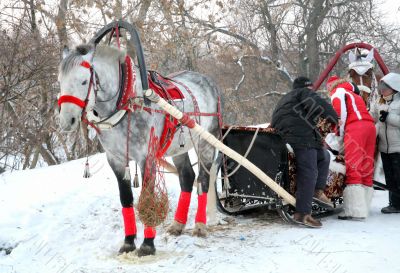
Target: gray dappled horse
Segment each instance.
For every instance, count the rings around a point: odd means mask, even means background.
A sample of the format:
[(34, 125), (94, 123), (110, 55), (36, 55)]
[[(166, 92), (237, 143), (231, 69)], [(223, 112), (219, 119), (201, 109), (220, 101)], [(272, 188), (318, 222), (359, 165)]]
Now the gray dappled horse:
[[(60, 126), (63, 131), (71, 131), (78, 128), (83, 113), (88, 109), (93, 109), (99, 118), (104, 118), (113, 114), (116, 109), (119, 89), (119, 62), (125, 61), (126, 52), (113, 47), (105, 46), (80, 45), (74, 51), (65, 50), (60, 66), (59, 77), (62, 98), (74, 98), (60, 103)], [(199, 236), (206, 236), (206, 209), (209, 180), (209, 171), (215, 158), (215, 149), (206, 142), (195, 136), (190, 136), (188, 129), (183, 127), (184, 148), (179, 143), (179, 132), (175, 134), (173, 141), (165, 156), (171, 157), (178, 171), (181, 190), (179, 201), (174, 220), (168, 231), (172, 234), (178, 235), (182, 233), (186, 223), (195, 175), (187, 152), (195, 145), (199, 150), (199, 161), (203, 162), (206, 169), (200, 168), (197, 182), (202, 190), (198, 195), (198, 205), (193, 234)], [(106, 152), (108, 162), (116, 176), (119, 188), (125, 232), (125, 241), (119, 252), (129, 252), (135, 250), (136, 226), (132, 191), (130, 181), (124, 180), (124, 174), (126, 163), (126, 148), (128, 119), (126, 114), (114, 128), (102, 130), (98, 136)], [(176, 107), (183, 112), (196, 112), (192, 97), (182, 84), (189, 88), (197, 102), (199, 111), (203, 113), (217, 113), (219, 92), (214, 82), (205, 76), (194, 72), (184, 72), (172, 78), (185, 96), (184, 100), (176, 101)], [(151, 127), (154, 126), (156, 135), (161, 136), (165, 119), (165, 115), (161, 113), (150, 114), (145, 111), (132, 111), (130, 123), (129, 155), (139, 166), (143, 178), (145, 162), (147, 153)], [(145, 226), (144, 233), (144, 240), (138, 252), (139, 256), (155, 254), (155, 249), (154, 245), (155, 231), (154, 227)], [(204, 128), (215, 136), (219, 135), (219, 125), (217, 116), (202, 116), (200, 124)], [(98, 86), (97, 96), (92, 92), (88, 93), (91, 77), (91, 71), (95, 72), (99, 81)], [(134, 85), (137, 97), (144, 97), (138, 68), (134, 67), (137, 76)], [(148, 107), (159, 109), (154, 103)]]

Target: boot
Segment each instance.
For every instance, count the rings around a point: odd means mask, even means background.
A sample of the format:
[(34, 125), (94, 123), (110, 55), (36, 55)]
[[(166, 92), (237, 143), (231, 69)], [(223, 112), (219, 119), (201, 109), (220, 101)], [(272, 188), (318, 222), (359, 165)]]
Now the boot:
[(322, 204), (330, 207), (333, 208), (334, 206), (330, 199), (326, 196), (323, 190), (319, 189), (317, 189), (316, 191), (315, 189), (314, 197), (317, 201), (318, 202), (322, 203)]
[(363, 185), (362, 187), (364, 188), (366, 201), (367, 211), (367, 215), (368, 217), (369, 213), (371, 206), (374, 190), (372, 186), (371, 187)]
[(386, 214), (396, 213), (400, 213), (400, 208), (397, 208), (391, 205), (388, 206), (381, 209), (381, 213)]
[(294, 214), (293, 219), (296, 223), (310, 227), (314, 228), (318, 228), (322, 227), (322, 224), (319, 220), (315, 219), (310, 215), (312, 214), (306, 214), (298, 212), (297, 212), (295, 213)]
[(347, 185), (343, 192), (344, 209), (343, 213), (339, 214), (338, 219), (343, 220), (362, 220), (366, 218), (368, 214), (368, 209), (367, 202), (364, 189), (360, 184), (351, 184)]

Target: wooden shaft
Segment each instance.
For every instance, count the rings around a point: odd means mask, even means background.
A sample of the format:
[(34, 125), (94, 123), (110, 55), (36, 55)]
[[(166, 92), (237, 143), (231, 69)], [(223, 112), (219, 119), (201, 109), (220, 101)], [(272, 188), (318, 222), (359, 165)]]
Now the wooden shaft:
[[(193, 128), (190, 128), (211, 145), (240, 164), (252, 173), (257, 177), (265, 184), (280, 196), (287, 202), (295, 207), (296, 202), (295, 198), (284, 189), (272, 179), (265, 174), (262, 170), (238, 153), (222, 143), (214, 136), (205, 130), (199, 125), (195, 123)], [(149, 99), (155, 102), (164, 110), (177, 119), (180, 120), (184, 117), (184, 114), (160, 97), (156, 98), (154, 94), (151, 90), (147, 90), (145, 94)]]

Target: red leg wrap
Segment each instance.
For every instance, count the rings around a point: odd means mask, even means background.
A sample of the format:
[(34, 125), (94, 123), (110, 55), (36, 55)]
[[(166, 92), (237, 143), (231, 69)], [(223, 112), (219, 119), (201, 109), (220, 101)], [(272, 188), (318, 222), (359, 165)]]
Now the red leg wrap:
[(207, 193), (202, 193), (204, 194), (198, 195), (198, 206), (196, 215), (195, 220), (196, 223), (199, 222), (206, 224), (206, 215), (207, 197)]
[(145, 226), (144, 231), (144, 238), (155, 238), (156, 234), (156, 229), (152, 227)]
[(178, 206), (175, 215), (175, 221), (176, 221), (182, 224), (186, 224), (187, 220), (191, 197), (191, 192), (185, 192), (181, 191), (178, 203)]
[(124, 223), (125, 233), (126, 236), (132, 235), (136, 235), (137, 231), (136, 226), (135, 216), (134, 209), (133, 207), (123, 207), (122, 210), (123, 219)]

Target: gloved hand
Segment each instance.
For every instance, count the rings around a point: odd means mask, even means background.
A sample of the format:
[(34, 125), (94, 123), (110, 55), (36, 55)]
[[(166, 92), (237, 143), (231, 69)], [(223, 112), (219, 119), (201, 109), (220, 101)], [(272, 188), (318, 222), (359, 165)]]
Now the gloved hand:
[(389, 113), (390, 112), (381, 110), (380, 112), (380, 116), (379, 119), (381, 122), (385, 122), (387, 117)]

